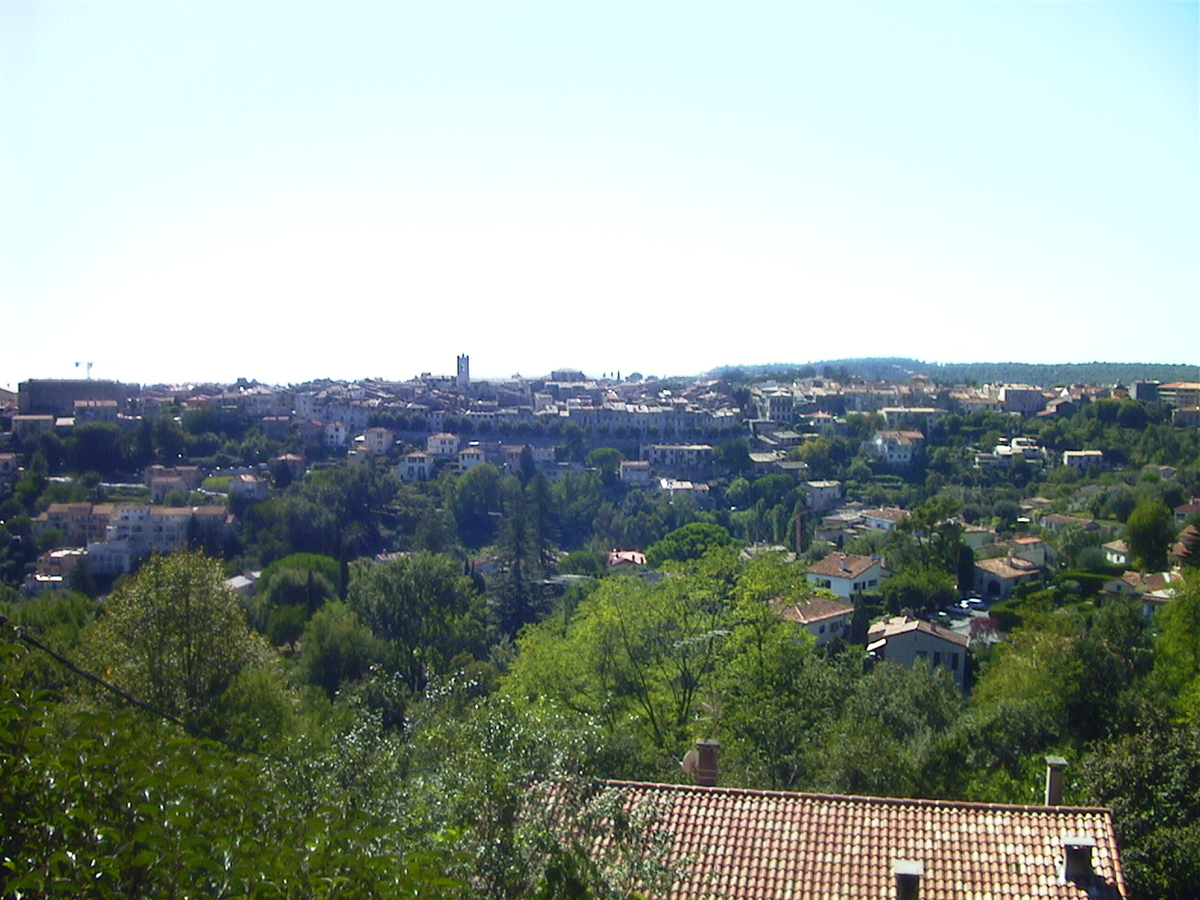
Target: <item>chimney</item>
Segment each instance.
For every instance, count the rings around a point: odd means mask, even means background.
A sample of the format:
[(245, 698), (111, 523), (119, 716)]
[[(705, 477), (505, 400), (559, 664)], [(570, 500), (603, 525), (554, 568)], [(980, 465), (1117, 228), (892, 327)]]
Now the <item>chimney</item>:
[(704, 739), (697, 741), (698, 756), (697, 783), (703, 786), (716, 786), (718, 778), (718, 761), (720, 742), (714, 739)]
[(1047, 765), (1046, 775), (1045, 800), (1045, 806), (1059, 806), (1062, 802), (1063, 772), (1068, 762), (1064, 758), (1057, 756), (1048, 756), (1044, 758)]
[(924, 866), (923, 862), (915, 860), (895, 859), (893, 863), (893, 874), (895, 879), (897, 900), (918, 900), (919, 896), (920, 881), (924, 874)]
[(1094, 876), (1092, 864), (1092, 852), (1096, 845), (1096, 841), (1092, 837), (1069, 835), (1062, 838), (1062, 845), (1064, 850), (1063, 861), (1063, 876), (1065, 881), (1084, 886), (1090, 885)]

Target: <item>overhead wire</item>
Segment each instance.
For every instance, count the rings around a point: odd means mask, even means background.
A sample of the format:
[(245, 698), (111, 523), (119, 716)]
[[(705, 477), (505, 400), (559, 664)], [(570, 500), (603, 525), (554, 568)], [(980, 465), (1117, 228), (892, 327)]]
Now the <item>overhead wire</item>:
[[(237, 751), (288, 764), (290, 761), (282, 757), (247, 747), (235, 741), (214, 734), (185, 721), (170, 713), (155, 707), (135, 697), (121, 688), (106, 681), (93, 673), (86, 671), (70, 660), (26, 633), (22, 626), (10, 626), (21, 641), (47, 654), (57, 662), (75, 674), (115, 695), (122, 700), (137, 708), (177, 725), (193, 736), (216, 742)], [(0, 615), (0, 626), (7, 625), (7, 618)]]

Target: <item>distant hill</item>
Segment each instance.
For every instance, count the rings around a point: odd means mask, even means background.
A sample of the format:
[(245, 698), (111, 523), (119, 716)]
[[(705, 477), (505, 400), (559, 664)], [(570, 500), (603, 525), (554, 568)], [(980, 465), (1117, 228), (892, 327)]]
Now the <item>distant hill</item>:
[(785, 379), (808, 377), (818, 374), (838, 380), (857, 375), (869, 381), (904, 381), (921, 374), (941, 383), (1022, 383), (1045, 387), (1074, 383), (1109, 385), (1119, 382), (1128, 385), (1137, 380), (1180, 381), (1200, 381), (1200, 366), (1151, 363), (1112, 363), (1104, 362), (1049, 364), (1032, 364), (1012, 362), (991, 363), (987, 362), (939, 364), (904, 358), (866, 358), (829, 360), (804, 364), (770, 364), (721, 367), (711, 374), (734, 381), (768, 378)]

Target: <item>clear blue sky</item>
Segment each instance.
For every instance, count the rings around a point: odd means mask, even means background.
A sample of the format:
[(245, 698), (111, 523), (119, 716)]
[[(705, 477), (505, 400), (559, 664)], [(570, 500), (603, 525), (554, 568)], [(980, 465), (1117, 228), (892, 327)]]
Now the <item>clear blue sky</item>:
[(1200, 364), (1200, 161), (1197, 3), (941, 3), (455, 2), (0, 3), (0, 299), (6, 324), (0, 383), (82, 374), (75, 361), (94, 361), (93, 376), (144, 382), (250, 378), (273, 382), (453, 372), (455, 353), (468, 352), (475, 375), (542, 374), (555, 367), (686, 375), (727, 363), (798, 362), (847, 356), (911, 356), (931, 361), (1143, 361)]

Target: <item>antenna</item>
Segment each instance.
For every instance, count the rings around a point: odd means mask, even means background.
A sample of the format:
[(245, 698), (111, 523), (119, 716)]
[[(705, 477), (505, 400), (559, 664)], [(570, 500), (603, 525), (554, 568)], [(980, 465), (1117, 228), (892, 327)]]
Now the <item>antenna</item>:
[(681, 767), (684, 773), (689, 774), (696, 774), (699, 770), (699, 752), (695, 749), (691, 749), (685, 755), (681, 763)]

